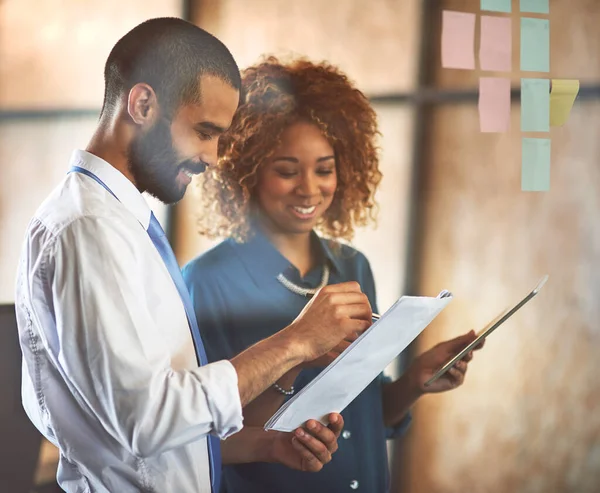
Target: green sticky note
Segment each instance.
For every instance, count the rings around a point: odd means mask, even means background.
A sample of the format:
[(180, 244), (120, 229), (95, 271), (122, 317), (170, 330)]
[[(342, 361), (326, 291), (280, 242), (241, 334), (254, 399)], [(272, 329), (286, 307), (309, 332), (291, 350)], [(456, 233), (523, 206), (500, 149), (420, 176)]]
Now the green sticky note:
[(481, 10), (501, 12), (505, 12), (510, 13), (511, 11), (511, 6), (512, 0), (481, 0)]
[(549, 14), (549, 0), (520, 0), (520, 12), (536, 13), (545, 14)]
[(526, 78), (521, 78), (521, 130), (525, 132), (550, 132), (550, 83), (549, 79)]
[(549, 191), (550, 187), (550, 167), (551, 145), (551, 139), (522, 138), (522, 168), (521, 187), (522, 191)]
[(549, 36), (549, 21), (544, 19), (521, 17), (520, 65), (521, 71), (549, 72), (550, 59), (549, 46), (550, 37)]

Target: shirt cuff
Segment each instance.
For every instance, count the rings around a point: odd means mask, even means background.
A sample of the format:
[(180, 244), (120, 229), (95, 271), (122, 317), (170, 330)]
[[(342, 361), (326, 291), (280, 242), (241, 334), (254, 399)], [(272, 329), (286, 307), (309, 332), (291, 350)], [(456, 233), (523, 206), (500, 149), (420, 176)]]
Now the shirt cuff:
[(393, 427), (386, 427), (385, 432), (386, 430), (386, 439), (395, 439), (404, 435), (410, 426), (412, 419), (412, 414), (409, 410), (400, 422), (399, 424)]
[(199, 370), (208, 405), (213, 419), (213, 429), (212, 434), (217, 436), (222, 440), (235, 433), (241, 430), (243, 426), (243, 419), (242, 408), (238, 386), (238, 379), (236, 370), (228, 360), (223, 360), (200, 367)]

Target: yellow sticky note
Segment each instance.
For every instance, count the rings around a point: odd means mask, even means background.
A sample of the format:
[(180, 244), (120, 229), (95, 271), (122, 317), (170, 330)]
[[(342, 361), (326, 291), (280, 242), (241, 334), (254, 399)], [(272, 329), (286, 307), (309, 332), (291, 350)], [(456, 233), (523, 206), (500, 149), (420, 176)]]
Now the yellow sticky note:
[(561, 126), (565, 124), (569, 116), (572, 107), (579, 90), (580, 85), (578, 80), (565, 80), (553, 79), (552, 82), (550, 97), (550, 126)]

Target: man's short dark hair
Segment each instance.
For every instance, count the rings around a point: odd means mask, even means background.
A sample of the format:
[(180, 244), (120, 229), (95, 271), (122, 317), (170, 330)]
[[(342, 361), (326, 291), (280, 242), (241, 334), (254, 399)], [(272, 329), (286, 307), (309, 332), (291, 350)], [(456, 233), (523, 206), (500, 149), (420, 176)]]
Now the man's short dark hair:
[(239, 91), (241, 86), (239, 69), (233, 57), (225, 45), (215, 37), (197, 26), (178, 18), (155, 18), (144, 22), (131, 30), (116, 43), (107, 59), (104, 72), (105, 84), (105, 92), (102, 113), (112, 113), (120, 98), (136, 84), (145, 83), (151, 86), (155, 92), (162, 108), (171, 115), (183, 104), (199, 102), (199, 78), (203, 75), (210, 75), (218, 77)]

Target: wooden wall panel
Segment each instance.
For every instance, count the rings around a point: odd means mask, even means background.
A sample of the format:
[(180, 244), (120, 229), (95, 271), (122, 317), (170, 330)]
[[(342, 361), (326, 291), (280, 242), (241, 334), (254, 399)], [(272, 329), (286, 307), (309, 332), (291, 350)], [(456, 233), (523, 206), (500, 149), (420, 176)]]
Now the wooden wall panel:
[(381, 152), (380, 167), (383, 177), (376, 198), (379, 208), (376, 224), (357, 230), (353, 245), (364, 253), (369, 260), (375, 277), (378, 303), (380, 312), (387, 310), (404, 291), (406, 250), (408, 233), (409, 196), (412, 176), (411, 157), (413, 138), (413, 129), (414, 109), (408, 106), (375, 105), (381, 132), (380, 146)]
[(151, 17), (170, 16), (180, 16), (182, 12), (182, 0), (146, 0), (130, 1), (108, 0), (4, 0), (0, 2), (0, 96), (0, 108), (11, 108), (101, 107), (103, 95), (103, 73), (104, 63), (113, 45), (129, 30), (139, 23)]
[(354, 79), (362, 90), (371, 94), (376, 93), (411, 90), (414, 86), (417, 63), (421, 4), (421, 0), (379, 0), (370, 2), (367, 8), (362, 0), (305, 0), (298, 2), (283, 0), (205, 0), (197, 2), (195, 22), (217, 36), (227, 45), (242, 68), (255, 63), (263, 54), (290, 55), (303, 55), (315, 60), (327, 60), (338, 65)]
[(520, 191), (520, 158), (519, 105), (513, 106), (511, 133), (499, 136), (477, 134), (478, 117), (475, 105), (445, 106), (431, 114), (430, 147), (423, 198), (424, 210), (424, 239), (420, 272), (420, 292), (433, 295), (444, 287), (456, 294), (453, 302), (420, 339), (421, 350), (464, 331), (482, 326), (500, 310), (525, 294), (542, 274), (549, 273), (551, 279), (539, 296), (494, 334), (472, 364), (464, 387), (445, 395), (427, 396), (417, 405), (410, 440), (409, 465), (403, 492), (417, 493), (474, 491), (478, 493), (563, 492), (590, 493), (600, 491), (600, 385), (596, 377), (600, 367), (597, 356), (600, 351), (600, 284), (596, 270), (600, 262), (600, 172), (597, 164), (600, 157), (600, 102), (577, 104), (567, 126), (552, 130), (551, 190), (547, 193), (525, 193)]
[[(511, 129), (508, 134), (480, 134), (476, 102), (433, 108), (428, 115), (424, 181), (421, 196), (423, 234), (419, 270), (419, 292), (433, 294), (446, 287), (455, 293), (454, 301), (418, 341), (420, 350), (486, 323), (496, 312), (525, 294), (543, 273), (551, 276), (542, 293), (489, 339), (488, 344), (472, 363), (465, 386), (448, 394), (424, 397), (415, 408), (414, 424), (408, 438), (407, 466), (403, 472), (403, 492), (417, 493), (473, 491), (479, 493), (569, 492), (588, 493), (600, 491), (600, 418), (596, 410), (600, 404), (600, 387), (595, 376), (600, 368), (596, 355), (600, 349), (599, 303), (600, 287), (595, 270), (600, 260), (600, 181), (599, 162), (600, 101), (577, 100), (568, 124), (547, 134), (521, 134), (519, 103), (512, 106)], [(513, 3), (513, 87), (518, 87), (522, 76), (577, 78), (584, 84), (600, 84), (600, 41), (596, 25), (600, 19), (600, 3), (587, 0), (550, 0), (551, 74), (519, 73), (519, 1)], [(521, 137), (552, 137), (551, 190), (547, 193), (520, 192)], [(433, 85), (442, 88), (477, 88), (478, 78), (486, 72), (442, 69), (439, 57), (439, 26), (435, 27), (432, 57)], [(430, 3), (439, 9), (434, 18), (439, 19), (443, 8), (479, 13), (479, 1), (446, 0)]]
[(0, 229), (3, 233), (0, 237), (0, 303), (14, 302), (14, 286), (18, 260), (26, 228), (32, 216), (41, 203), (67, 172), (71, 150), (78, 146), (85, 146), (93, 131), (95, 118), (75, 118), (70, 120), (28, 122), (27, 121), (0, 123)]

